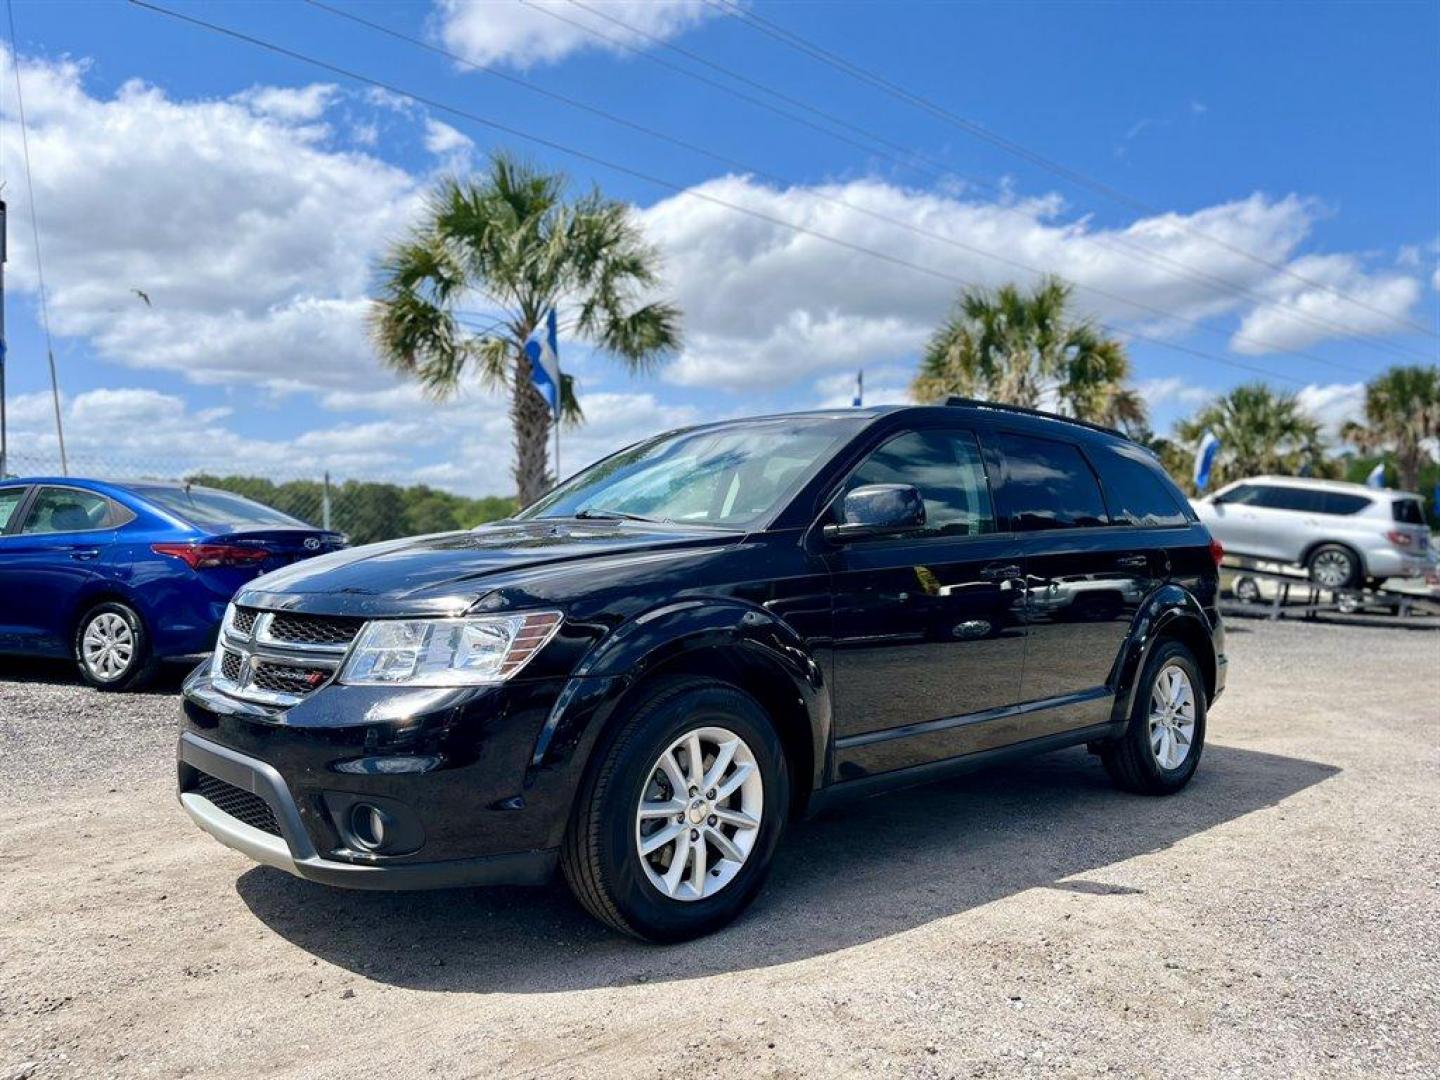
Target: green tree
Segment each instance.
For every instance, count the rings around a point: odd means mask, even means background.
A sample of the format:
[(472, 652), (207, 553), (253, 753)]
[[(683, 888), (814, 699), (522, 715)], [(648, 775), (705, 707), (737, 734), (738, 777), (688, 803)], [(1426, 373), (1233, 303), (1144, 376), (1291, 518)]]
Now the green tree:
[(1314, 476), (1335, 474), (1337, 466), (1327, 458), (1319, 424), (1302, 410), (1295, 395), (1276, 391), (1261, 382), (1239, 386), (1199, 410), (1194, 416), (1175, 425), (1177, 447), (1171, 446), (1167, 465), (1188, 490), (1194, 449), (1206, 430), (1213, 432), (1221, 443), (1212, 471), (1211, 488), (1242, 477), (1259, 474), (1296, 474), (1305, 471)]
[(1396, 366), (1366, 384), (1363, 422), (1350, 421), (1342, 428), (1340, 436), (1368, 455), (1387, 449), (1393, 456), (1402, 490), (1418, 491), (1427, 455), (1425, 441), (1440, 438), (1440, 366)]
[[(438, 400), (455, 393), (467, 373), (509, 394), (515, 452), (514, 477), (521, 506), (536, 500), (551, 484), (547, 463), (551, 415), (532, 383), (524, 345), (554, 306), (566, 319), (567, 330), (635, 372), (648, 370), (678, 350), (680, 311), (671, 303), (646, 298), (659, 284), (659, 254), (645, 242), (626, 204), (606, 199), (597, 191), (571, 199), (563, 176), (544, 173), (506, 154), (495, 154), (484, 174), (468, 180), (448, 179), (439, 184), (412, 235), (391, 250), (383, 266), (381, 296), (372, 306), (370, 326), (380, 357), (391, 368), (417, 379)], [(457, 312), (479, 303), (493, 315), (485, 329), (463, 327)], [(563, 406), (567, 421), (580, 422), (580, 411), (567, 378)]]
[(951, 316), (932, 334), (911, 390), (918, 402), (940, 402), (952, 394), (1035, 408), (1050, 393), (1059, 401), (1059, 411), (1078, 418), (1130, 430), (1141, 428), (1147, 419), (1144, 402), (1128, 383), (1131, 368), (1123, 343), (1104, 335), (1092, 322), (1070, 315), (1071, 286), (1054, 277), (1042, 279), (1028, 294), (1012, 283), (995, 290), (975, 289), (963, 291)]

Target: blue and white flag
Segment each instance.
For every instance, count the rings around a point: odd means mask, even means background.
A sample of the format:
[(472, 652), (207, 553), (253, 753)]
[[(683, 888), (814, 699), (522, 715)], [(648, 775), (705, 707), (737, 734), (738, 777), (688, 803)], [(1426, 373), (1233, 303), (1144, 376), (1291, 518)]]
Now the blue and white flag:
[(536, 389), (546, 401), (553, 415), (558, 417), (560, 413), (560, 399), (561, 373), (558, 358), (557, 325), (556, 313), (553, 307), (547, 315), (543, 336), (538, 341), (532, 337), (525, 345), (524, 350), (531, 363), (531, 380)]
[(1202, 492), (1208, 487), (1213, 464), (1220, 447), (1220, 441), (1212, 432), (1207, 430), (1202, 437), (1196, 452), (1194, 461), (1193, 482), (1197, 492)]
[(1385, 463), (1382, 461), (1375, 465), (1367, 475), (1364, 484), (1369, 487), (1380, 489), (1385, 487)]
[(852, 402), (852, 407), (863, 407), (863, 368), (857, 372), (856, 390)]

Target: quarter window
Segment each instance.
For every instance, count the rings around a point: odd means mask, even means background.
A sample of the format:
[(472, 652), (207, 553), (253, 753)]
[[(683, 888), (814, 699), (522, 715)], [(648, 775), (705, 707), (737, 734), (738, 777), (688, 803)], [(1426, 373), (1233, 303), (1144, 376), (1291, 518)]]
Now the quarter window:
[[(975, 436), (968, 432), (923, 431), (906, 433), (887, 442), (860, 465), (847, 480), (845, 492), (870, 484), (906, 484), (916, 488), (925, 504), (926, 524), (920, 536), (967, 536), (995, 532), (995, 521), (986, 475)], [(832, 519), (839, 522), (841, 499), (832, 504)]]
[(1415, 525), (1425, 525), (1425, 518), (1420, 501), (1416, 499), (1398, 499), (1392, 502), (1392, 512), (1393, 520), (1399, 523)]
[(3, 532), (20, 504), (26, 489), (21, 487), (0, 490), (0, 532)]
[(1077, 447), (1072, 444), (1000, 432), (994, 439), (1004, 459), (1004, 480), (1000, 495), (1001, 510), (1009, 518), (1011, 530), (1022, 532), (1107, 525), (1109, 519), (1098, 483), (1092, 470)]
[(41, 489), (20, 531), (26, 534), (41, 534), (86, 531), (104, 527), (109, 516), (109, 502), (105, 497), (95, 493), (71, 488), (46, 487)]
[(1184, 525), (1188, 520), (1177, 495), (1166, 478), (1160, 474), (1158, 465), (1140, 448), (1121, 445), (1098, 448), (1094, 459), (1104, 482), (1105, 494), (1113, 523), (1141, 527), (1158, 527)]

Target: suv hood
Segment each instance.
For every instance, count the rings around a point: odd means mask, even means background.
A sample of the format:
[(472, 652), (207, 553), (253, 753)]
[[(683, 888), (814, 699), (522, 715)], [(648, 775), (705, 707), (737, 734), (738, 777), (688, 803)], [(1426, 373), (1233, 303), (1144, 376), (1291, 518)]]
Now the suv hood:
[(582, 521), (558, 519), (486, 526), (474, 530), (408, 538), (354, 548), (314, 558), (257, 578), (236, 597), (237, 603), (275, 609), (331, 614), (406, 614), (459, 613), (496, 585), (501, 574), (552, 566), (570, 568), (579, 561), (639, 558), (651, 552), (735, 544), (743, 535), (711, 529), (624, 521)]

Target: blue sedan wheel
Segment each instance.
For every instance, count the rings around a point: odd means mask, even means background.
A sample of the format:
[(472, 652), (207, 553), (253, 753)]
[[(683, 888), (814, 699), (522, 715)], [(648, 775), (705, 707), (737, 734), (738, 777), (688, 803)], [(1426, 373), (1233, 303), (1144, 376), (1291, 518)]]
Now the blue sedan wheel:
[(155, 667), (146, 630), (138, 614), (126, 604), (107, 602), (92, 609), (81, 620), (77, 629), (75, 647), (76, 658), (82, 678), (92, 686), (104, 690), (138, 689), (153, 676)]

